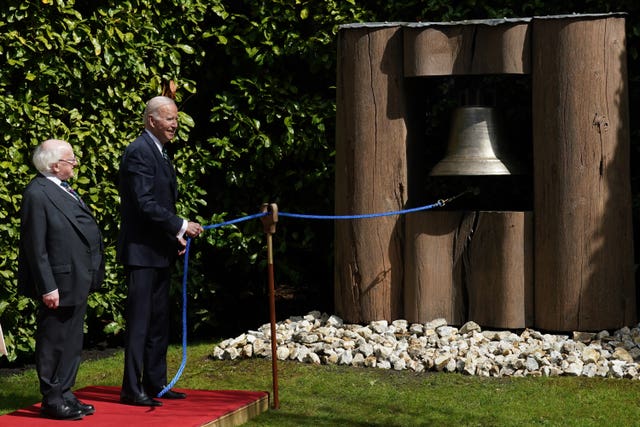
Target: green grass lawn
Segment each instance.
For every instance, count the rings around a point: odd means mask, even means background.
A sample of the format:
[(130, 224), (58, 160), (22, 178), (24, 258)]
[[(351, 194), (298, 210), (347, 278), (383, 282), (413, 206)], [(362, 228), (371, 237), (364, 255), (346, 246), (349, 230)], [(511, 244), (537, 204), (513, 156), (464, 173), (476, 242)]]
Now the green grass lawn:
[[(627, 426), (640, 425), (640, 381), (624, 379), (593, 379), (572, 377), (540, 378), (479, 378), (450, 373), (420, 373), (327, 365), (320, 366), (278, 361), (278, 372), (280, 409), (272, 409), (250, 421), (247, 426), (534, 426)], [(190, 389), (240, 389), (272, 392), (271, 360), (253, 359), (238, 361), (215, 361), (208, 358), (213, 349), (213, 342), (189, 345), (187, 365), (176, 387)], [(28, 369), (19, 373), (0, 374), (0, 415), (38, 402), (40, 398), (35, 370)], [(124, 352), (118, 351), (113, 356), (82, 362), (76, 388), (92, 385), (120, 385)], [(180, 366), (182, 347), (171, 347), (169, 356), (170, 376)]]

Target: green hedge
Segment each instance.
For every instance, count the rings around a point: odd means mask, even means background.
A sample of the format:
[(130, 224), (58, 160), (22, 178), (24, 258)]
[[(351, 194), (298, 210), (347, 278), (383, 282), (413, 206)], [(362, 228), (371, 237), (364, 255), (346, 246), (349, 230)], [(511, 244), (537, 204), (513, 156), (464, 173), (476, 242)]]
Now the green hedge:
[[(5, 284), (0, 290), (0, 316), (12, 361), (33, 354), (34, 345), (35, 303), (15, 294), (21, 192), (34, 173), (30, 163), (31, 150), (41, 141), (51, 137), (66, 139), (74, 146), (80, 162), (75, 185), (96, 214), (107, 244), (107, 279), (102, 292), (91, 295), (87, 320), (89, 342), (96, 342), (121, 333), (124, 290), (120, 268), (114, 261), (114, 245), (118, 227), (117, 171), (120, 152), (141, 130), (144, 101), (161, 92), (163, 83), (173, 79), (178, 84), (177, 101), (181, 111), (179, 137), (171, 145), (180, 180), (180, 213), (208, 225), (257, 211), (261, 202), (281, 200), (291, 206), (330, 211), (332, 186), (330, 161), (333, 118), (333, 90), (327, 77), (332, 71), (336, 24), (358, 20), (352, 1), (292, 2), (287, 0), (263, 2), (185, 0), (123, 1), (6, 0), (0, 8), (0, 126), (2, 158), (0, 202), (1, 274)], [(253, 294), (264, 285), (257, 277), (263, 245), (259, 226), (254, 223), (214, 230), (193, 247), (190, 269), (190, 327), (196, 331), (217, 325), (215, 307), (219, 288)], [(293, 225), (288, 231), (288, 245), (308, 253), (315, 234), (310, 227)], [(304, 280), (302, 267), (282, 268), (284, 281)], [(174, 293), (179, 296), (180, 276), (177, 270)], [(176, 313), (182, 303), (175, 298)]]
[[(177, 101), (195, 92), (195, 82), (185, 77), (203, 61), (204, 53), (196, 54), (193, 42), (202, 38), (200, 27), (206, 8), (202, 3), (191, 2), (191, 8), (183, 8), (180, 1), (162, 3), (153, 8), (145, 1), (113, 1), (96, 8), (92, 2), (8, 0), (1, 8), (0, 39), (0, 130), (2, 136), (2, 196), (0, 211), (4, 219), (0, 226), (2, 249), (0, 272), (6, 284), (0, 291), (0, 313), (6, 340), (11, 352), (9, 359), (31, 355), (34, 347), (34, 302), (15, 295), (16, 283), (15, 277), (19, 229), (19, 209), (22, 190), (34, 173), (30, 160), (31, 151), (42, 140), (52, 137), (66, 139), (73, 145), (80, 160), (75, 186), (92, 208), (103, 231), (107, 246), (107, 279), (103, 291), (90, 297), (89, 316), (99, 320), (102, 333), (113, 334), (122, 329), (122, 302), (124, 294), (119, 268), (114, 261), (114, 242), (117, 234), (119, 201), (116, 182), (119, 157), (123, 147), (139, 133), (142, 127), (142, 112), (146, 99), (159, 93), (161, 83), (174, 78), (180, 86)], [(188, 188), (195, 198), (182, 200), (180, 210), (191, 218), (204, 203), (203, 191), (196, 182), (202, 177), (201, 169), (190, 169), (181, 179), (181, 190)], [(182, 159), (191, 158), (197, 150), (188, 143), (188, 134), (193, 125), (190, 116), (182, 114), (177, 161), (184, 164)]]

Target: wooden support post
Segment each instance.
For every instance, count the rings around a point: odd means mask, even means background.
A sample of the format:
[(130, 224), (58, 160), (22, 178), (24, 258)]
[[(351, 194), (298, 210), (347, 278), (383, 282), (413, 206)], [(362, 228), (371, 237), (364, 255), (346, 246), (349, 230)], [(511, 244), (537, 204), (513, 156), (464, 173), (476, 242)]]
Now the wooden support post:
[[(404, 83), (402, 69), (402, 33), (399, 26), (380, 27), (356, 26), (338, 33), (337, 115), (335, 211), (337, 215), (347, 215), (396, 211), (405, 208), (407, 183)], [(376, 218), (339, 221), (335, 225), (335, 312), (346, 321), (355, 323), (386, 319), (390, 321), (402, 317), (403, 251), (403, 218), (399, 216), (385, 216)]]
[(406, 220), (405, 275), (404, 303), (406, 320), (413, 323), (424, 323), (437, 318), (445, 318), (449, 324), (460, 325), (466, 320), (466, 307), (460, 272), (456, 265), (462, 262), (462, 254), (457, 252), (455, 248), (463, 217), (462, 212), (435, 211), (433, 212), (420, 212), (408, 214)]
[(473, 234), (470, 240), (467, 256), (468, 263), (465, 267), (464, 280), (468, 295), (469, 310), (467, 318), (485, 327), (519, 329), (533, 326), (534, 301), (533, 296), (533, 224), (531, 212), (517, 212), (513, 211), (497, 212), (480, 211), (475, 213)]
[(537, 18), (533, 20), (532, 39), (533, 58), (532, 67), (535, 241), (535, 326), (542, 329), (563, 331), (612, 329), (636, 324), (636, 304), (633, 271), (633, 250), (629, 169), (629, 125), (624, 16), (614, 15), (594, 17), (572, 17)]
[(460, 325), (471, 319), (484, 327), (511, 328), (515, 329), (533, 326), (532, 212), (437, 211), (415, 213), (407, 216), (405, 303), (406, 319), (411, 322), (423, 323), (438, 318), (445, 318), (449, 324)]
[(278, 209), (275, 203), (268, 204), (266, 203), (262, 205), (262, 212), (270, 214), (261, 218), (267, 239), (268, 270), (269, 303), (270, 315), (270, 328), (272, 356), (272, 373), (273, 395), (273, 409), (279, 409), (278, 382), (277, 359), (277, 345), (276, 322), (275, 295), (272, 235), (276, 232), (276, 224), (278, 220)]

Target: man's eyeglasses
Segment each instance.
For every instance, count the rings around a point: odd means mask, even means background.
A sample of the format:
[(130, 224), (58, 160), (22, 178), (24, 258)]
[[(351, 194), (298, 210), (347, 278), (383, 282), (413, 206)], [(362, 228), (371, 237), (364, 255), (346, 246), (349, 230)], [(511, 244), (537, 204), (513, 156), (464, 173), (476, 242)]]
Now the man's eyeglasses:
[(77, 165), (78, 163), (78, 159), (74, 157), (75, 158), (67, 159), (59, 159), (59, 161), (67, 163), (71, 165)]

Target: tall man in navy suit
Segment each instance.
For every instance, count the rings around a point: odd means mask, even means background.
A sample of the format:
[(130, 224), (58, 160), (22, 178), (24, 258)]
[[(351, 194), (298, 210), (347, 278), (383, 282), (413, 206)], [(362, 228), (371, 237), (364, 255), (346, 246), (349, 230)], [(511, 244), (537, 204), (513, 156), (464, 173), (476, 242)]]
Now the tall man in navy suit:
[(74, 176), (74, 168), (78, 163), (69, 142), (51, 139), (43, 142), (35, 149), (32, 161), (38, 172), (23, 193), (21, 212), (21, 232), (19, 250), (18, 286), (20, 292), (40, 302), (37, 317), (36, 346), (36, 367), (42, 396), (41, 415), (48, 418), (61, 419), (78, 419), (94, 413), (95, 409), (92, 405), (81, 403), (72, 392), (82, 355), (84, 317), (86, 312), (88, 293), (100, 286), (104, 277), (103, 244), (100, 230), (90, 210), (68, 185), (67, 180)]
[[(153, 98), (147, 103), (144, 113), (144, 131), (125, 149), (120, 166), (121, 225), (117, 248), (117, 258), (124, 266), (128, 291), (126, 309), (125, 357), (123, 380), (120, 399), (122, 403), (143, 406), (159, 406), (163, 403), (153, 398), (167, 385), (167, 368), (166, 357), (169, 340), (169, 286), (171, 269), (178, 255), (183, 254), (186, 243), (185, 236), (196, 237), (204, 230), (200, 224), (179, 217), (176, 213), (177, 185), (175, 171), (166, 152), (165, 145), (174, 138), (178, 123), (178, 108), (170, 97), (159, 96)], [(186, 394), (167, 389), (161, 398), (176, 399), (186, 398)]]

